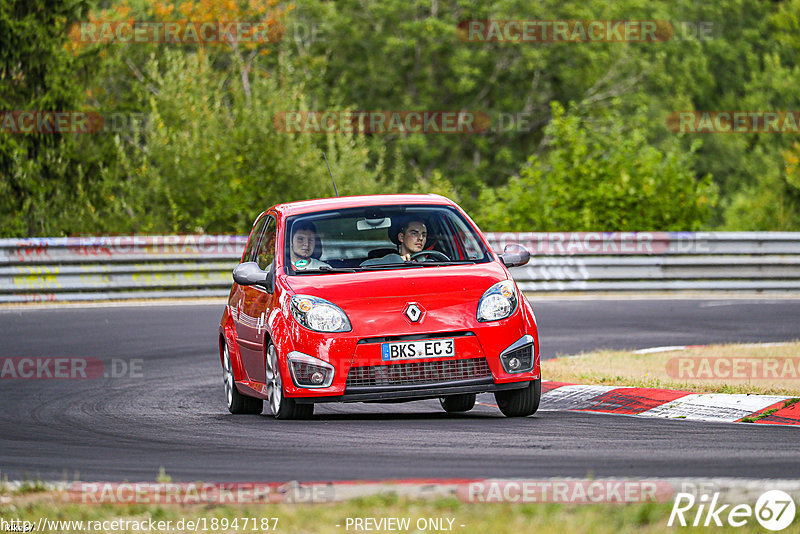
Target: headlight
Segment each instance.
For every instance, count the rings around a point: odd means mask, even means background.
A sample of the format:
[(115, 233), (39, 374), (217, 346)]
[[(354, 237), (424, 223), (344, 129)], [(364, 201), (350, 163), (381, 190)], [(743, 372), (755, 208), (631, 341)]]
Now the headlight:
[(293, 316), (300, 324), (309, 329), (321, 332), (344, 332), (352, 330), (350, 323), (344, 312), (338, 307), (326, 300), (312, 296), (300, 295), (296, 295), (291, 297), (290, 308)]
[(513, 314), (517, 307), (518, 301), (515, 287), (513, 282), (509, 280), (505, 280), (498, 283), (489, 288), (481, 298), (478, 306), (477, 319), (482, 322), (494, 321), (504, 319)]

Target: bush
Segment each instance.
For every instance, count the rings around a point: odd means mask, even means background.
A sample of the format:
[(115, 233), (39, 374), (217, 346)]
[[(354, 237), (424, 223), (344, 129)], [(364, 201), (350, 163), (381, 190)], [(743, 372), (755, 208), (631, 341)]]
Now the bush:
[(482, 206), (478, 219), (483, 228), (499, 231), (588, 231), (689, 230), (699, 229), (708, 216), (717, 197), (710, 175), (696, 181), (693, 171), (693, 159), (697, 144), (687, 153), (676, 145), (664, 152), (647, 143), (644, 111), (640, 110), (632, 118), (626, 118), (614, 108), (595, 117), (582, 115), (574, 108), (567, 113), (559, 103), (552, 103), (553, 119), (546, 128), (542, 155), (532, 155), (517, 177), (512, 178), (507, 185), (494, 190), (484, 189), (481, 195)]

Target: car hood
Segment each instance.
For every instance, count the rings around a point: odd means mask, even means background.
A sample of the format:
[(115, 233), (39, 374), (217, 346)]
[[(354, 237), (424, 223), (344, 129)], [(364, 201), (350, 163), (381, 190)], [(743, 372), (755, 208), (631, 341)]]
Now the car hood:
[[(305, 294), (323, 298), (340, 307), (348, 316), (353, 327), (353, 334), (366, 337), (455, 331), (473, 328), (477, 321), (476, 316), (478, 301), (488, 288), (507, 277), (505, 269), (495, 262), (481, 264), (437, 267), (431, 267), (286, 277), (287, 284), (295, 294)], [(410, 303), (415, 303), (423, 309), (422, 318), (416, 322), (409, 320), (403, 313)]]

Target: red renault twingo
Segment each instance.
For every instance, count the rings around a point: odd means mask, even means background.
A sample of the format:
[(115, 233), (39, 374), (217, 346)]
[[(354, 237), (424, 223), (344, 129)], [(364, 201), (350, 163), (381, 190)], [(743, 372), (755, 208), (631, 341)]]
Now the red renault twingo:
[(228, 409), (233, 413), (261, 413), (265, 399), (278, 420), (311, 417), (315, 402), (393, 402), (437, 398), (447, 412), (465, 412), (474, 406), (477, 393), (493, 392), (501, 412), (507, 416), (527, 416), (537, 411), (541, 394), (538, 333), (534, 312), (510, 276), (508, 267), (526, 264), (530, 255), (522, 246), (495, 256), (473, 221), (453, 202), (438, 195), (378, 195), (323, 199), (280, 204), (265, 211), (256, 219), (239, 266), (233, 272), (234, 283), (219, 327), (219, 346)]

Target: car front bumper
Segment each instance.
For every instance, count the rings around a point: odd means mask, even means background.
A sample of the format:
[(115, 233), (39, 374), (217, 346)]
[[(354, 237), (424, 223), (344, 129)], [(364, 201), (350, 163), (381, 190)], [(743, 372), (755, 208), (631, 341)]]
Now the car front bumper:
[(332, 402), (396, 402), (431, 399), (452, 395), (491, 392), (523, 388), (529, 385), (529, 381), (498, 384), (491, 378), (477, 379), (415, 385), (359, 387), (348, 388), (343, 395), (337, 396), (315, 397), (294, 397), (295, 402), (303, 404), (309, 403)]
[[(389, 401), (396, 399), (430, 398), (465, 393), (476, 393), (526, 387), (531, 380), (539, 378), (538, 342), (535, 337), (509, 324), (494, 326), (492, 335), (478, 335), (473, 331), (439, 332), (408, 336), (394, 336), (382, 338), (356, 338), (346, 335), (316, 339), (316, 335), (306, 336), (302, 348), (294, 343), (293, 350), (328, 362), (336, 370), (329, 387), (302, 387), (292, 380), (285, 384), (285, 394), (299, 402), (342, 402)], [(413, 339), (454, 338), (456, 356), (448, 358), (421, 358), (396, 361), (384, 361), (381, 357), (381, 344), (389, 342), (403, 341)], [(527, 340), (533, 366), (522, 372), (508, 372), (500, 358), (511, 348), (519, 349), (521, 340)], [(284, 359), (285, 377), (293, 376), (289, 371), (289, 363)], [(325, 347), (318, 351), (315, 347)]]

